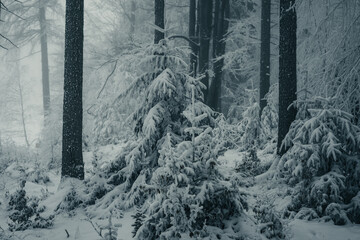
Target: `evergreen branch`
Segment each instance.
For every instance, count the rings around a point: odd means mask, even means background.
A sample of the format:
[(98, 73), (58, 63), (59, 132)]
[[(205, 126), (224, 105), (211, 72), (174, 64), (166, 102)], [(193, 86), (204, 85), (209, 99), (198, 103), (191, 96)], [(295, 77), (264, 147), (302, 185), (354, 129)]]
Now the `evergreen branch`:
[(198, 48), (200, 47), (200, 45), (189, 38), (185, 36), (181, 35), (173, 35), (167, 38), (169, 39), (169, 40), (177, 38), (183, 39), (187, 41), (192, 44)]

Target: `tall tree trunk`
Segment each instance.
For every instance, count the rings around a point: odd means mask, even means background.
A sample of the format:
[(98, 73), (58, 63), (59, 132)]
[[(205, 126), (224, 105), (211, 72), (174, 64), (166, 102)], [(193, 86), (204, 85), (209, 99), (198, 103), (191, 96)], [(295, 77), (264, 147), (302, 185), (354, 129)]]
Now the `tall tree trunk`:
[[(190, 0), (189, 17), (189, 37), (193, 42), (197, 42), (198, 38), (196, 35), (196, 0)], [(190, 43), (191, 52), (190, 55), (190, 72), (191, 76), (195, 77), (196, 76), (197, 60), (197, 46), (192, 43)]]
[[(155, 2), (155, 25), (160, 28), (163, 29), (165, 28), (165, 21), (164, 17), (165, 11), (165, 0), (154, 0)], [(160, 40), (164, 39), (165, 35), (164, 32), (163, 32), (156, 30), (155, 31), (154, 43), (157, 44), (158, 44)]]
[[(19, 62), (17, 62), (16, 65), (16, 71), (17, 71), (16, 75), (18, 82), (19, 99), (21, 115), (21, 122), (23, 129), (24, 139), (27, 147), (31, 146), (30, 145), (28, 138), (26, 126), (25, 113), (24, 105), (23, 92), (23, 86), (22, 86), (19, 66)], [(16, 50), (16, 51), (19, 56), (19, 50)]]
[(297, 109), (293, 106), (289, 107), (297, 98), (296, 94), (297, 88), (297, 59), (296, 55), (297, 39), (296, 30), (297, 32), (297, 18), (294, 4), (295, 0), (280, 0), (280, 31), (279, 54), (280, 54), (279, 61), (279, 113), (278, 136), (278, 141), (277, 150), (280, 155), (283, 155), (286, 151), (285, 147), (281, 148), (282, 141), (289, 130), (291, 123), (295, 120)]
[(50, 112), (50, 95), (49, 74), (48, 52), (47, 40), (46, 23), (46, 18), (45, 7), (42, 0), (41, 2), (40, 0), (39, 16), (40, 30), (41, 38), (40, 36), (41, 47), (41, 51), (42, 73), (42, 79), (43, 101), (43, 112), (45, 121), (44, 121), (46, 125), (46, 118)]
[(63, 117), (63, 133), (62, 156), (62, 177), (71, 177), (80, 179), (84, 179), (84, 167), (82, 149), (82, 123), (83, 117), (82, 94), (83, 72), (83, 63), (84, 15), (84, 0), (67, 0), (66, 5), (65, 43), (65, 55), (64, 78), (64, 94)]
[(271, 6), (271, 0), (262, 0), (261, 11), (261, 45), (260, 68), (260, 117), (263, 110), (267, 103), (265, 96), (269, 91), (270, 83), (270, 44), (271, 30), (270, 26)]
[(230, 0), (215, 0), (214, 28), (213, 37), (213, 58), (216, 59), (214, 63), (214, 78), (209, 91), (211, 97), (209, 97), (209, 106), (215, 110), (221, 113), (221, 99), (222, 77), (223, 72), (222, 69), (224, 65), (224, 58), (217, 59), (225, 54), (226, 44), (225, 40), (229, 25), (229, 21), (228, 20), (230, 12)]
[(200, 39), (199, 62), (199, 74), (203, 74), (206, 76), (200, 81), (207, 87), (203, 91), (204, 99), (205, 104), (208, 102), (209, 84), (209, 75), (208, 71), (209, 67), (209, 55), (210, 43), (212, 24), (212, 18), (213, 0), (199, 0), (200, 17), (199, 21), (200, 25)]

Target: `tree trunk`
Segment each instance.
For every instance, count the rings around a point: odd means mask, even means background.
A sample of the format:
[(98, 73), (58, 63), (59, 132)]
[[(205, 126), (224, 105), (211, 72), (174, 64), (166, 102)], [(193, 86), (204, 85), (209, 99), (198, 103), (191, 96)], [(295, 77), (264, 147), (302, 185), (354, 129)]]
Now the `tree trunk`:
[[(41, 5), (40, 6), (39, 13), (40, 33), (41, 51), (42, 73), (42, 79), (43, 101), (43, 107), (44, 121), (46, 124), (46, 118), (50, 112), (50, 96), (49, 75), (49, 70), (48, 55), (47, 36), (46, 27), (46, 23), (45, 6)], [(40, 1), (40, 4), (42, 4), (42, 1)]]
[[(197, 42), (198, 38), (196, 35), (196, 0), (190, 0), (189, 19), (189, 40), (190, 38), (193, 42)], [(191, 52), (190, 57), (190, 75), (194, 77), (196, 77), (197, 59), (197, 46), (192, 43), (190, 43)]]
[(270, 83), (270, 44), (271, 30), (270, 26), (271, 6), (271, 0), (262, 0), (261, 11), (261, 45), (260, 68), (260, 113), (260, 117), (263, 110), (267, 103), (265, 96), (269, 91)]
[[(155, 2), (155, 25), (160, 28), (164, 30), (165, 26), (164, 16), (165, 0), (154, 0)], [(165, 36), (164, 32), (163, 32), (156, 30), (155, 31), (154, 43), (157, 44), (158, 44), (160, 40), (164, 39)]]
[(70, 177), (77, 178), (81, 180), (84, 179), (84, 167), (82, 151), (82, 118), (83, 114), (82, 97), (83, 67), (83, 41), (84, 37), (83, 33), (84, 19), (84, 0), (67, 0), (66, 5), (65, 43), (65, 55), (64, 78), (64, 94), (63, 117), (63, 133), (62, 156), (62, 177)]
[(205, 104), (208, 102), (209, 82), (209, 75), (208, 71), (209, 67), (209, 55), (210, 43), (212, 23), (212, 18), (213, 0), (199, 0), (200, 17), (199, 21), (200, 25), (200, 39), (199, 62), (199, 75), (203, 74), (206, 76), (200, 81), (207, 87), (203, 91), (204, 99)]
[(228, 20), (230, 12), (230, 4), (229, 0), (215, 0), (214, 28), (213, 39), (213, 58), (216, 59), (214, 63), (214, 78), (209, 90), (211, 97), (209, 97), (209, 106), (218, 112), (221, 112), (221, 98), (222, 80), (222, 76), (223, 72), (222, 69), (224, 65), (224, 58), (217, 59), (225, 54), (226, 44), (225, 40), (229, 25), (229, 21)]
[(277, 150), (280, 155), (283, 155), (286, 151), (285, 147), (281, 148), (282, 141), (289, 130), (291, 123), (295, 120), (297, 109), (293, 106), (289, 107), (297, 98), (296, 94), (297, 88), (297, 70), (296, 66), (297, 62), (296, 52), (297, 42), (297, 37), (296, 33), (297, 29), (297, 20), (296, 11), (294, 5), (294, 0), (280, 0), (280, 31), (279, 54), (280, 54), (279, 61), (279, 113), (278, 136), (278, 141)]

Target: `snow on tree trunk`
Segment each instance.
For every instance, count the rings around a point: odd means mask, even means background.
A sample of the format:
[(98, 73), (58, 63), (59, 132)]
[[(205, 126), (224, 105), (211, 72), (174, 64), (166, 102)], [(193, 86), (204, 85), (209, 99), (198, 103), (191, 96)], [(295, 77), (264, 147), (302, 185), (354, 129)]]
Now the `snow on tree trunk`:
[(80, 179), (84, 179), (84, 168), (82, 148), (82, 128), (83, 116), (82, 95), (83, 73), (83, 42), (84, 36), (83, 32), (84, 20), (84, 0), (67, 0), (66, 5), (65, 43), (65, 55), (64, 78), (64, 93), (63, 116), (62, 165), (61, 177), (71, 177)]

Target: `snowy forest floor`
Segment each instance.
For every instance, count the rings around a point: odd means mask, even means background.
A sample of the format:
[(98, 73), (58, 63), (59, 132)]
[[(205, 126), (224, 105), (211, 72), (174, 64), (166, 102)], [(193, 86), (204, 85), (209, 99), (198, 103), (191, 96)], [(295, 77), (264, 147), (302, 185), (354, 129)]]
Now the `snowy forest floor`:
[[(8, 195), (16, 191), (19, 187), (19, 181), (24, 173), (18, 169), (19, 163), (12, 163), (0, 176), (0, 231), (6, 232), (10, 239), (45, 240), (79, 239), (80, 240), (102, 240), (91, 224), (100, 225), (106, 224), (108, 219), (95, 218), (90, 220), (86, 215), (86, 209), (78, 209), (71, 214), (63, 213), (56, 215), (54, 225), (48, 229), (29, 229), (24, 231), (8, 232), (8, 218), (7, 203)], [(241, 218), (230, 223), (236, 225), (245, 236), (245, 239), (267, 239), (264, 235), (259, 233), (261, 224), (257, 222), (253, 209), (257, 205), (271, 206), (275, 213), (280, 212), (284, 207), (291, 200), (287, 193), (289, 186), (278, 184), (266, 179), (257, 179), (253, 177), (249, 177), (245, 179), (246, 191), (248, 195), (249, 208)], [(360, 225), (354, 225), (350, 224), (343, 226), (336, 226), (331, 222), (308, 221), (296, 219), (294, 220), (283, 220), (283, 231), (287, 239), (302, 240), (310, 239), (319, 240), (358, 240), (360, 235)], [(47, 173), (50, 180), (47, 184), (36, 183), (26, 178), (26, 183), (25, 188), (27, 197), (35, 196), (42, 199), (39, 205), (46, 206), (44, 214), (52, 214), (67, 192), (67, 188), (59, 188), (60, 180), (60, 174), (53, 171)], [(133, 224), (134, 220), (131, 216), (135, 213), (135, 210), (131, 209), (124, 212), (122, 218), (112, 220), (114, 224), (118, 223), (122, 225), (118, 230), (118, 239), (128, 240), (132, 239)], [(229, 150), (219, 159), (222, 165), (224, 171), (232, 172), (237, 165), (242, 162), (245, 153)], [(102, 154), (101, 160), (108, 161), (114, 157), (120, 149), (119, 146), (108, 145), (96, 152)], [(93, 155), (92, 151), (84, 153), (85, 167), (89, 169)], [(258, 155), (262, 163), (271, 160), (272, 154), (264, 154), (259, 151)], [(29, 167), (28, 171), (32, 171), (34, 167)]]

